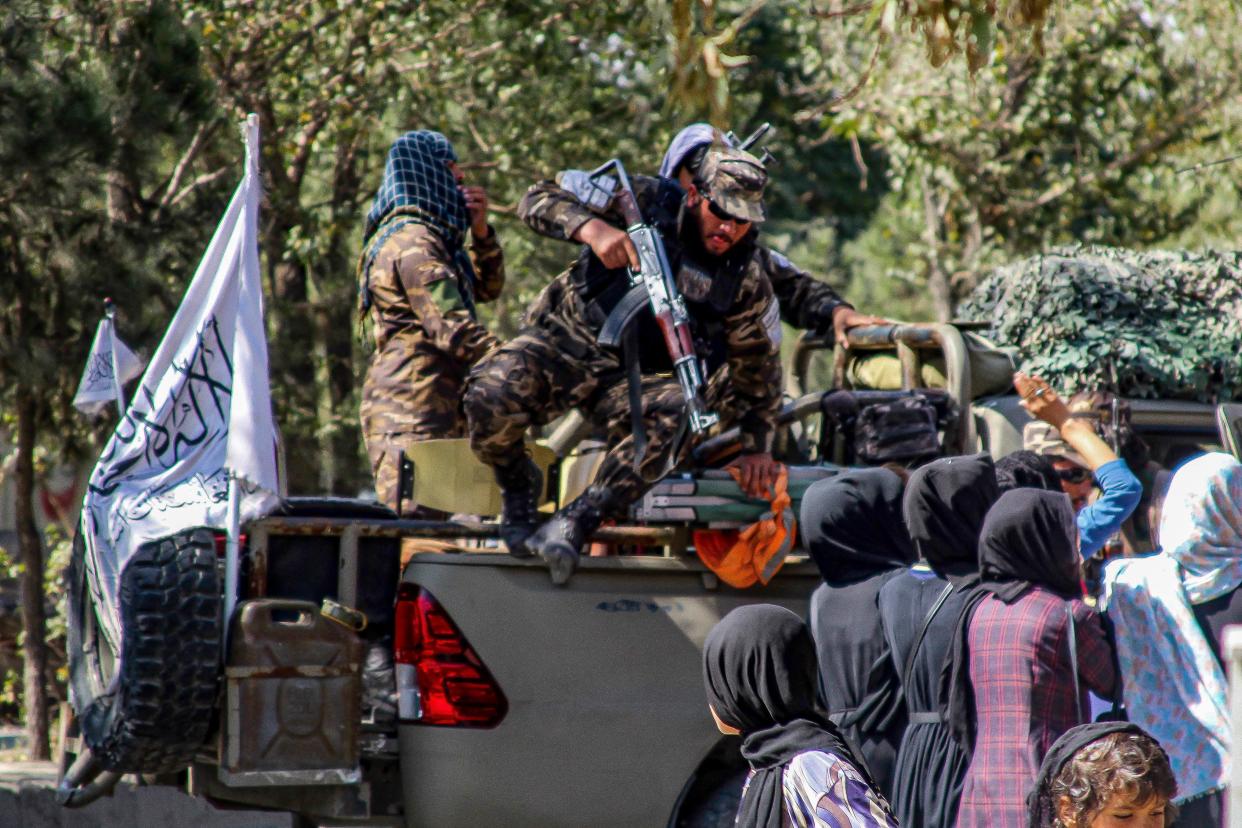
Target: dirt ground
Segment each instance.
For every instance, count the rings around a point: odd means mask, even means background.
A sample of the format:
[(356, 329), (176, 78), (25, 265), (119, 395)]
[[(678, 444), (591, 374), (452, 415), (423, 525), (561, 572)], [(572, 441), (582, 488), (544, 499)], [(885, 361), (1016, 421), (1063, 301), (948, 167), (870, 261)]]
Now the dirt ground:
[(193, 826), (197, 828), (295, 828), (293, 818), (287, 814), (250, 811), (224, 811), (215, 809), (208, 803), (166, 787), (136, 787), (126, 779), (119, 784), (113, 796), (103, 798), (81, 809), (69, 810), (58, 805), (55, 798), (56, 766), (50, 762), (0, 761), (0, 826), (27, 828), (167, 828), (171, 826)]

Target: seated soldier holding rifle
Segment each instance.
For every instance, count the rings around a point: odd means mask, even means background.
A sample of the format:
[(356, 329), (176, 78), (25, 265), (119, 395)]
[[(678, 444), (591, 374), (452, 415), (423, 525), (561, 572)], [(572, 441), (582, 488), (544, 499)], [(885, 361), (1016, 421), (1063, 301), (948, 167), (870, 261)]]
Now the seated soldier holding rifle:
[[(781, 386), (779, 310), (757, 252), (755, 225), (765, 220), (762, 198), (767, 176), (763, 164), (751, 154), (722, 145), (710, 148), (695, 182), (686, 192), (669, 180), (636, 176), (631, 187), (620, 165), (613, 162), (614, 176), (588, 176), (571, 189), (547, 180), (531, 188), (518, 210), (525, 221), (542, 234), (586, 243), (576, 263), (546, 287), (529, 311), (523, 332), (478, 363), (468, 380), (464, 400), (472, 446), (481, 460), (492, 466), (503, 493), (502, 534), (512, 554), (544, 556), (558, 582), (570, 576), (583, 544), (604, 519), (619, 516), (679, 460), (714, 416), (712, 405), (723, 389), (703, 387), (702, 379), (726, 363), (742, 442), (742, 486), (751, 496), (765, 497), (780, 470), (770, 454), (774, 418), (780, 403)], [(591, 486), (535, 532), (540, 474), (524, 448), (523, 436), (530, 425), (542, 425), (577, 406), (607, 435), (608, 451)], [(650, 229), (639, 249), (622, 227)]]

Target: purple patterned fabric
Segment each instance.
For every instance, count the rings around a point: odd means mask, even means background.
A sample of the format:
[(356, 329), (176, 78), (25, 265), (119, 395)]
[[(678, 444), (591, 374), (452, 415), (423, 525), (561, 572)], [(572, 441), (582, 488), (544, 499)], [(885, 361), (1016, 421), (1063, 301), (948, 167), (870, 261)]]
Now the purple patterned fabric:
[(794, 757), (784, 770), (782, 780), (785, 814), (781, 824), (790, 828), (898, 828), (887, 802), (880, 793), (871, 788), (852, 764), (831, 753), (823, 751), (806, 751)]

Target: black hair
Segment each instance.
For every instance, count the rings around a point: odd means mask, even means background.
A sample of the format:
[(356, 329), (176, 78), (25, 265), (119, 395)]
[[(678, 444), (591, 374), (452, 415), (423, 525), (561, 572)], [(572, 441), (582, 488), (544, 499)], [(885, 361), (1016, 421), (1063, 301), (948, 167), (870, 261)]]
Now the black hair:
[(1027, 450), (1020, 450), (1002, 457), (994, 464), (998, 487), (1002, 493), (1019, 488), (1032, 488), (1053, 491), (1061, 491), (1059, 479), (1051, 459), (1046, 456)]

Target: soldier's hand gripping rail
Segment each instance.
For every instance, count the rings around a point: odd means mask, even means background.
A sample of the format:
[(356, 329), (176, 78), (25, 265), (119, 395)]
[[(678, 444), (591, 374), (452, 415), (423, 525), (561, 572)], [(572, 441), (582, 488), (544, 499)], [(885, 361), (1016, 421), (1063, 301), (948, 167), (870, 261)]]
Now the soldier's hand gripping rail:
[[(694, 344), (689, 316), (681, 296), (660, 235), (654, 227), (645, 221), (622, 162), (618, 159), (612, 159), (589, 174), (589, 178), (595, 185), (605, 189), (609, 183), (617, 189), (612, 194), (627, 226), (626, 231), (638, 254), (640, 269), (628, 268), (632, 287), (609, 316), (599, 335), (599, 342), (605, 346), (618, 347), (627, 328), (644, 305), (649, 305), (661, 331), (685, 399), (689, 429), (700, 436), (719, 421), (719, 415), (708, 410), (704, 400), (704, 377)], [(607, 175), (615, 171), (615, 179)]]

